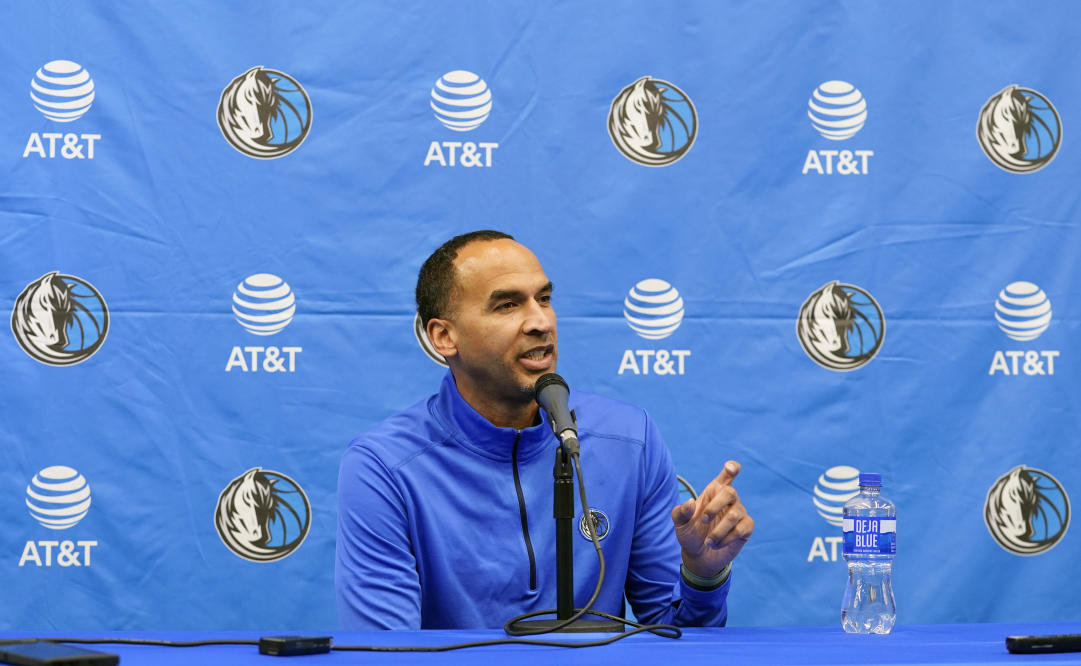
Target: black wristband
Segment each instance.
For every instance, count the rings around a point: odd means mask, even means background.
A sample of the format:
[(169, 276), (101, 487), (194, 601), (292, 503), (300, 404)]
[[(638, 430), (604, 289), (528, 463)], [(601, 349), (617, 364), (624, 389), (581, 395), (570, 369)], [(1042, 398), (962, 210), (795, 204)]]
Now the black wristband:
[(685, 564), (681, 563), (681, 575), (686, 583), (694, 589), (701, 591), (712, 591), (717, 589), (723, 585), (727, 580), (731, 571), (731, 562), (715, 576), (710, 578), (701, 577), (695, 574), (688, 569)]

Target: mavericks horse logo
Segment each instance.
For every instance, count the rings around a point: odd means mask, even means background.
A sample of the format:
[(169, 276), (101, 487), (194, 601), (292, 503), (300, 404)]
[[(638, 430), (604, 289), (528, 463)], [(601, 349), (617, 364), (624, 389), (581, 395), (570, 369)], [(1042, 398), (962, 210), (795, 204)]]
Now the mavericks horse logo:
[(608, 131), (614, 144), (629, 159), (645, 166), (666, 166), (678, 160), (689, 150), (695, 139), (697, 131), (697, 117), (695, 108), (685, 93), (669, 82), (645, 76), (623, 89), (612, 102), (608, 118)]
[(603, 511), (591, 508), (587, 515), (583, 514), (579, 520), (579, 528), (582, 535), (587, 540), (592, 541), (592, 533), (596, 534), (598, 541), (602, 540), (608, 535), (610, 528), (609, 518)]
[(254, 67), (235, 79), (223, 90), (217, 112), (217, 122), (224, 136), (231, 145), (243, 154), (260, 159), (270, 159), (283, 156), (293, 151), (304, 141), (310, 128), (312, 116), (312, 108), (307, 94), (296, 80), (280, 71)]
[(220, 494), (215, 514), (215, 525), (222, 541), (235, 554), (247, 560), (258, 562), (272, 562), (286, 557), (299, 547), (307, 535), (311, 516), (310, 504), (304, 492), (292, 479), (280, 473), (255, 467), (233, 480)]
[(802, 305), (797, 322), (797, 336), (804, 350), (816, 363), (831, 370), (842, 371), (854, 370), (868, 363), (878, 352), (883, 342), (885, 331), (885, 321), (880, 307), (870, 294), (857, 286), (831, 281), (812, 293)]
[(1026, 173), (1036, 171), (1050, 162), (1057, 152), (1061, 137), (1061, 121), (1053, 105), (1039, 93), (1033, 90), (1010, 85), (990, 98), (982, 108), (977, 127), (977, 137), (983, 150), (993, 163), (1005, 170), (1015, 173)]
[(987, 527), (998, 544), (1008, 551), (1020, 555), (1035, 555), (1048, 550), (1058, 543), (1068, 528), (1070, 517), (1070, 509), (1068, 497), (1059, 482), (1045, 471), (1020, 465), (998, 479), (988, 492), (985, 504), (984, 516)]
[(17, 342), (28, 355), (41, 363), (57, 366), (73, 365), (86, 360), (100, 348), (108, 332), (109, 320), (108, 309), (99, 292), (89, 283), (77, 277), (52, 271), (30, 283), (16, 299), (11, 318), (11, 326)]

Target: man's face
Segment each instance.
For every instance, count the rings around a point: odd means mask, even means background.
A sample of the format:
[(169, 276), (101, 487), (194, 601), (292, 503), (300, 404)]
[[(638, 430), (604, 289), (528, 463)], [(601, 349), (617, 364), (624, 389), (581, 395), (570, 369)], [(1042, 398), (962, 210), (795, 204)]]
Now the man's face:
[(448, 308), (446, 334), (454, 352), (448, 359), (452, 366), (459, 391), (468, 402), (488, 417), (484, 407), (491, 405), (513, 406), (533, 402), (533, 385), (542, 374), (555, 372), (557, 356), (556, 316), (551, 304), (552, 285), (535, 256), (521, 244), (507, 238), (493, 241), (475, 241), (460, 249), (455, 264), (456, 279)]

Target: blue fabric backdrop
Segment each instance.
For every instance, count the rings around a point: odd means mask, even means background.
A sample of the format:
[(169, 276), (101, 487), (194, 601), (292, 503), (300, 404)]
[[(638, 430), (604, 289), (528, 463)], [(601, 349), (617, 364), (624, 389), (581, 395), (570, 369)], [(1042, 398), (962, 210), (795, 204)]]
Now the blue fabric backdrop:
[[(447, 237), (476, 228), (502, 228), (536, 251), (556, 285), (562, 373), (573, 386), (641, 404), (660, 422), (681, 475), (701, 489), (729, 457), (744, 463), (737, 485), (758, 527), (735, 566), (730, 624), (835, 624), (845, 577), (835, 516), (858, 471), (880, 471), (899, 511), (895, 585), (900, 623), (1077, 619), (1079, 536), (1069, 525), (1069, 495), (1081, 486), (1078, 446), (1079, 200), (1079, 13), (1073, 2), (800, 2), (305, 2), (9, 2), (0, 7), (0, 165), (0, 299), (12, 313), (12, 334), (1, 342), (0, 578), (6, 591), (0, 626), (11, 628), (324, 628), (337, 626), (332, 586), (337, 465), (349, 439), (435, 389), (443, 373), (414, 335), (413, 285), (421, 261)], [(247, 493), (276, 499), (268, 522), (244, 522), (258, 508)]]

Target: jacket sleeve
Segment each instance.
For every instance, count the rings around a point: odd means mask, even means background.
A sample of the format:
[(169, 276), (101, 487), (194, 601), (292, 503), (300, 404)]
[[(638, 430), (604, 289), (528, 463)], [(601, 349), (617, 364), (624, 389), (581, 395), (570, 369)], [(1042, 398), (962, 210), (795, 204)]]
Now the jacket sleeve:
[(727, 619), (727, 598), (732, 575), (717, 589), (705, 591), (694, 588), (685, 581), (680, 573), (681, 553), (671, 518), (671, 510), (680, 503), (676, 475), (669, 452), (654, 422), (647, 416), (643, 463), (640, 473), (640, 496), (625, 592), (635, 616), (642, 622), (673, 624), (679, 626), (725, 626)]
[(338, 519), (335, 570), (335, 586), (340, 624), (346, 630), (387, 629), (419, 629), (421, 620), (420, 607), (420, 585), (410, 533), (406, 504), (388, 468), (359, 440), (353, 442), (343, 457), (339, 473), (338, 496)]

